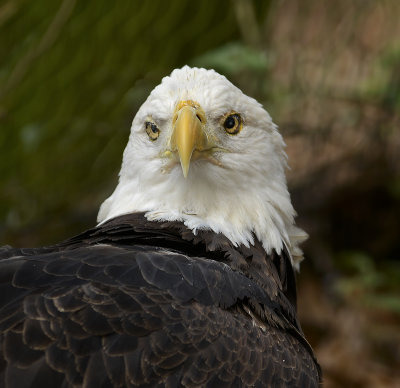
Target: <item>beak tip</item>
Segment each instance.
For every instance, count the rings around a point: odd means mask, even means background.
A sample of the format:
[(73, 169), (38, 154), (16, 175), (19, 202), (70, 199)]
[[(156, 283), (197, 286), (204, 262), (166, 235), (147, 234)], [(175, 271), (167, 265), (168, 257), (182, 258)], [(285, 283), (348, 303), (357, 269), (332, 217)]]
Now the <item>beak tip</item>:
[(181, 164), (183, 175), (185, 179), (187, 178), (189, 169), (189, 165), (183, 166), (185, 165)]

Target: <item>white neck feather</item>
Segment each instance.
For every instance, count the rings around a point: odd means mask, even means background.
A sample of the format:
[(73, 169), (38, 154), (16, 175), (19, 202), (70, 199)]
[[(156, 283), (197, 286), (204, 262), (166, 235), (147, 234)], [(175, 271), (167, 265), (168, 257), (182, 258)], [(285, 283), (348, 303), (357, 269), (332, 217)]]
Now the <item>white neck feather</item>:
[(241, 181), (235, 182), (227, 177), (234, 178), (239, 176), (232, 171), (224, 171), (224, 175), (216, 174), (216, 170), (221, 167), (211, 166), (207, 172), (197, 166), (193, 166), (187, 179), (184, 179), (179, 166), (174, 170), (155, 179), (153, 174), (133, 176), (127, 176), (121, 172), (121, 177), (115, 192), (102, 204), (97, 221), (102, 222), (120, 215), (135, 212), (146, 212), (146, 216), (149, 220), (170, 221), (181, 221), (196, 234), (197, 230), (210, 229), (217, 233), (222, 233), (231, 240), (234, 245), (245, 245), (254, 244), (254, 237), (261, 241), (267, 253), (276, 250), (279, 254), (285, 246), (291, 254), (293, 264), (297, 269), (303, 255), (298, 245), (307, 238), (307, 234), (294, 225), (295, 212), (292, 206), (284, 178), (280, 177), (261, 188), (253, 183), (254, 177), (242, 177)]

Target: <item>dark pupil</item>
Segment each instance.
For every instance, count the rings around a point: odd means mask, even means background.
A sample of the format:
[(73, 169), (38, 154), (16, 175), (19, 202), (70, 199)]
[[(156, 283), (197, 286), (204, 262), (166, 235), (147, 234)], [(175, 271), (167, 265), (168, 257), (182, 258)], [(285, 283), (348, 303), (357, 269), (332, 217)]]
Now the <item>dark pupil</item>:
[(154, 134), (158, 133), (158, 131), (159, 131), (157, 126), (153, 123), (149, 122), (146, 122), (146, 128), (150, 128), (151, 130)]
[(226, 128), (231, 129), (235, 126), (236, 122), (235, 118), (233, 117), (235, 116), (230, 116), (226, 119), (225, 124), (225, 126)]

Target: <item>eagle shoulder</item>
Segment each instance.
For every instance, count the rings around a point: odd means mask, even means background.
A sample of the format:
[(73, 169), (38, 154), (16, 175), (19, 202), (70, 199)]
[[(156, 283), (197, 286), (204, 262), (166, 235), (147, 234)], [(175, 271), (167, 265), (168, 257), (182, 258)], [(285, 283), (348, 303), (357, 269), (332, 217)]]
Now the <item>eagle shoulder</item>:
[(252, 265), (260, 266), (261, 260), (256, 248), (249, 256), (227, 247), (225, 240), (215, 241), (216, 236), (193, 236), (180, 223), (172, 224), (149, 223), (140, 214), (116, 219), (56, 246), (33, 250), (14, 250), (8, 247), (1, 251), (0, 270), (1, 291), (0, 304), (0, 381), (5, 387), (78, 386), (92, 387), (179, 386), (193, 387), (252, 386), (318, 386), (318, 366), (298, 324), (295, 308), (287, 296), (280, 278), (285, 271), (276, 269), (272, 276), (277, 258), (272, 259), (266, 268), (257, 268), (272, 274), (262, 281), (253, 274)]

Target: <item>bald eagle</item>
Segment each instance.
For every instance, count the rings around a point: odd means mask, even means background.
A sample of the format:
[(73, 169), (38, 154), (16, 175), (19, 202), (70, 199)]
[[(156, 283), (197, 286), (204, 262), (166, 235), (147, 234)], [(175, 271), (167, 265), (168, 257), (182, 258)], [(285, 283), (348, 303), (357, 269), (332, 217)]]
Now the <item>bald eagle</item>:
[(307, 235), (294, 224), (294, 213), (285, 179), (286, 157), (282, 138), (267, 112), (253, 99), (245, 95), (216, 71), (186, 67), (176, 70), (153, 90), (134, 118), (116, 189), (100, 208), (97, 226), (64, 242), (44, 248), (18, 249), (7, 246), (0, 249), (0, 386), (9, 388), (54, 387), (318, 387), (320, 380), (320, 370), (310, 346), (304, 336), (296, 315), (296, 290), (294, 273), (303, 257), (298, 245)]

